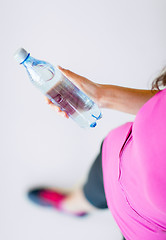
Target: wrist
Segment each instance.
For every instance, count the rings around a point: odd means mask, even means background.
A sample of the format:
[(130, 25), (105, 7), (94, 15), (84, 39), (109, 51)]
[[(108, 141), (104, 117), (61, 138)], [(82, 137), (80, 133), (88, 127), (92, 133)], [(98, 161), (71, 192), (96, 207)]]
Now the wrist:
[(97, 89), (97, 94), (96, 92), (97, 99), (97, 103), (100, 108), (113, 108), (113, 96), (112, 85), (98, 84)]
[(94, 100), (99, 107), (102, 108), (103, 108), (102, 99), (102, 84), (96, 84), (95, 89), (96, 87), (95, 91)]

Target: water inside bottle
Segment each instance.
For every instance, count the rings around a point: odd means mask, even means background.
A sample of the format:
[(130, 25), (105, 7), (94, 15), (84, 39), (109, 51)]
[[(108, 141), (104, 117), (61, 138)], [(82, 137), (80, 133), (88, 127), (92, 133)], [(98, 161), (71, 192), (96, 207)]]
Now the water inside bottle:
[(54, 77), (54, 69), (50, 68), (50, 65), (48, 68), (48, 64), (45, 64), (40, 61), (41, 63), (39, 63), (38, 61), (34, 61), (36, 62), (33, 62), (32, 66), (34, 67), (35, 71), (41, 80), (42, 79), (44, 81), (49, 81), (53, 79)]
[(60, 81), (56, 84), (47, 92), (47, 96), (53, 103), (57, 105), (70, 116), (74, 114), (79, 114), (79, 113), (84, 111), (88, 111), (93, 107), (94, 103), (94, 102), (75, 86), (71, 82), (67, 80), (62, 80), (64, 81)]
[[(34, 61), (33, 63), (33, 67), (35, 70), (35, 75), (37, 72), (38, 81), (41, 85), (44, 91), (46, 96), (56, 105), (58, 106), (70, 116), (74, 118), (78, 117), (78, 115), (86, 121), (86, 118), (84, 113), (92, 109), (95, 104), (91, 99), (78, 88), (59, 71), (60, 70), (56, 71), (49, 64), (41, 61)], [(54, 81), (56, 83), (53, 85)]]
[(64, 111), (81, 127), (85, 128), (92, 127), (96, 127), (96, 121), (102, 117), (100, 110), (96, 104), (85, 94), (70, 81), (57, 69), (56, 69), (50, 64), (44, 61), (38, 60), (30, 56), (22, 63), (26, 69), (33, 84), (41, 90), (54, 104), (58, 106)]

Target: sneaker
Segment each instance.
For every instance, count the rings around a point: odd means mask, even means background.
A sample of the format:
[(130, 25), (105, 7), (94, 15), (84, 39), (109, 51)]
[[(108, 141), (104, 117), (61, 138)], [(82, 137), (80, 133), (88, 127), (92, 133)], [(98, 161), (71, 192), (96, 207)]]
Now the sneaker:
[(54, 190), (52, 190), (48, 188), (36, 188), (31, 190), (27, 192), (27, 194), (30, 201), (38, 205), (45, 207), (52, 207), (52, 208), (64, 213), (75, 216), (80, 217), (86, 216), (89, 213), (85, 212), (82, 212), (74, 213), (67, 211), (66, 210), (62, 208), (62, 204), (63, 200), (67, 197), (68, 194), (64, 193)]

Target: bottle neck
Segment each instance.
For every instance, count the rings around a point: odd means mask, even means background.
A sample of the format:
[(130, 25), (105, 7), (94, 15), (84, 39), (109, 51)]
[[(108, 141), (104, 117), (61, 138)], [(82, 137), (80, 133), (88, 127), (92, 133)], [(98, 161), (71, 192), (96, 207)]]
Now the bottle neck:
[(20, 64), (22, 65), (27, 69), (32, 68), (37, 65), (38, 62), (39, 61), (34, 58), (29, 55), (31, 54), (28, 54), (27, 58)]
[(30, 59), (30, 54), (29, 52), (27, 56), (22, 63), (19, 64), (24, 64), (28, 59), (29, 57)]

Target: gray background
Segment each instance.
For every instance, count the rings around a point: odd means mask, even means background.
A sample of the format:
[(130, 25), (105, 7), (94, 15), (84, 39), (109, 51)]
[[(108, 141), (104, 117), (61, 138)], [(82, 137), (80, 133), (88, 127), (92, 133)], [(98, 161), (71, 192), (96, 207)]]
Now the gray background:
[(65, 119), (59, 116), (46, 104), (42, 95), (30, 82), (24, 69), (13, 60), (13, 53), (20, 47), (24, 47), (36, 58), (45, 60), (55, 65), (60, 65), (88, 78), (96, 82), (150, 90), (152, 80), (165, 64), (166, 40), (166, 0), (79, 0), (46, 0), (31, 0), (27, 1), (17, 0), (13, 1), (1, 0), (0, 5), (0, 27), (1, 35), (0, 39), (1, 89), (0, 102), (1, 112), (0, 123), (1, 129), (0, 182), (0, 239), (6, 240), (59, 239), (89, 239), (103, 239), (107, 240), (112, 239), (116, 240), (121, 239), (121, 234), (109, 210), (99, 211), (85, 219), (75, 219), (50, 210), (43, 209), (30, 204), (26, 197), (26, 192), (31, 186), (46, 185), (69, 189), (85, 180), (89, 168), (98, 152), (100, 143), (110, 130), (128, 121), (133, 121), (135, 116), (108, 109), (102, 109), (103, 118), (95, 129), (85, 130), (81, 129), (71, 120)]

